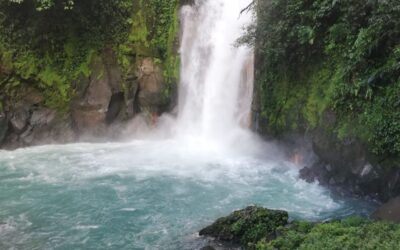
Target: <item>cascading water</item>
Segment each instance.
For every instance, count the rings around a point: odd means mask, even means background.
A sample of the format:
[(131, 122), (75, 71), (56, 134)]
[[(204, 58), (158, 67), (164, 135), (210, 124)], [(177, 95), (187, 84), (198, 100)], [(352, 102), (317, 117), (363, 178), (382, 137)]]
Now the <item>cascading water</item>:
[[(366, 205), (348, 201), (332, 199), (327, 191), (315, 184), (309, 184), (298, 179), (297, 167), (277, 157), (271, 146), (259, 143), (247, 129), (251, 101), (253, 61), (251, 49), (233, 46), (243, 26), (251, 21), (251, 13), (239, 13), (250, 2), (246, 0), (204, 0), (182, 10), (183, 30), (181, 51), (182, 59), (182, 78), (179, 102), (179, 115), (174, 127), (177, 134), (170, 139), (135, 140), (129, 143), (81, 144), (36, 147), (9, 152), (0, 152), (0, 249), (194, 249), (201, 247), (202, 241), (197, 238), (196, 232), (216, 218), (237, 209), (252, 204), (288, 210), (293, 218), (321, 219), (352, 214)], [(162, 126), (159, 130), (168, 130)]]
[(179, 132), (199, 135), (207, 140), (215, 140), (220, 142), (227, 141), (232, 134), (240, 130), (240, 125), (245, 126), (249, 122), (253, 79), (253, 53), (251, 49), (244, 47), (235, 47), (234, 44), (243, 32), (243, 27), (251, 23), (252, 15), (248, 12), (239, 13), (252, 1), (246, 0), (237, 0), (233, 1), (222, 0), (204, 1), (193, 6), (185, 6), (182, 11), (182, 28), (183, 34), (181, 48), (181, 59), (182, 65), (179, 104)]

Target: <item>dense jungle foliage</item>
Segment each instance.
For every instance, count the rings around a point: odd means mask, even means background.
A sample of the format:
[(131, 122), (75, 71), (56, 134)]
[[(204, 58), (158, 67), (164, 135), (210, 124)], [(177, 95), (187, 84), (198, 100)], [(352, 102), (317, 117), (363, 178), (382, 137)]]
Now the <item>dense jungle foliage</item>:
[(167, 1), (159, 0), (118, 0), (112, 1), (98, 0), (6, 0), (0, 2), (0, 84), (2, 99), (17, 97), (20, 88), (24, 88), (28, 85), (41, 90), (45, 96), (47, 106), (63, 111), (68, 110), (68, 103), (74, 92), (72, 82), (81, 76), (89, 76), (91, 71), (90, 66), (95, 57), (100, 57), (102, 49), (109, 48), (114, 50), (122, 67), (127, 73), (140, 56), (148, 56), (156, 58), (159, 63), (165, 65), (165, 73), (167, 80), (177, 76), (178, 59), (173, 52), (178, 23), (177, 18), (178, 0)]
[(348, 0), (258, 0), (256, 5), (258, 25), (250, 28), (243, 41), (253, 43), (257, 50), (257, 59), (256, 86), (260, 95), (261, 117), (267, 121), (264, 129), (273, 134), (278, 135), (288, 131), (306, 131), (318, 127), (322, 127), (342, 139), (357, 138), (367, 143), (373, 153), (386, 157), (400, 155), (400, 0), (370, 0), (366, 1)]

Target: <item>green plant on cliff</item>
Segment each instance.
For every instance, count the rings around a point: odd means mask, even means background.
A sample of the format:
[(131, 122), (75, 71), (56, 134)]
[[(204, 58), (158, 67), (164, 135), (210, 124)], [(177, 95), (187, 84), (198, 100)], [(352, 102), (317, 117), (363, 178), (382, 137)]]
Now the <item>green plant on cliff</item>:
[(139, 0), (134, 2), (134, 13), (129, 20), (131, 24), (131, 30), (127, 40), (119, 46), (117, 50), (120, 63), (128, 75), (131, 67), (139, 58), (148, 57), (155, 58), (155, 62), (163, 67), (165, 80), (169, 84), (165, 90), (168, 96), (172, 83), (176, 82), (179, 74), (179, 58), (176, 53), (176, 47), (178, 28), (178, 20), (179, 0), (166, 1), (162, 0)]
[[(367, 143), (371, 151), (384, 157), (400, 156), (400, 2), (396, 0), (343, 1), (331, 0), (258, 0), (256, 5), (258, 24), (249, 28), (248, 34), (241, 40), (254, 44), (258, 54), (256, 85), (260, 94), (261, 116), (266, 122), (265, 129), (271, 133), (280, 134), (289, 130), (308, 130), (318, 126), (329, 130), (341, 138), (355, 137)], [(334, 119), (328, 119), (329, 114), (334, 114)]]
[(1, 87), (12, 98), (14, 93), (25, 86), (31, 86), (38, 89), (45, 95), (46, 105), (64, 112), (68, 107), (68, 103), (73, 93), (72, 82), (81, 76), (88, 76), (90, 72), (90, 65), (92, 56), (105, 47), (109, 47), (126, 40), (130, 25), (128, 21), (132, 7), (132, 1), (128, 0), (106, 1), (84, 0), (66, 1), (5, 0), (0, 3), (0, 80)]

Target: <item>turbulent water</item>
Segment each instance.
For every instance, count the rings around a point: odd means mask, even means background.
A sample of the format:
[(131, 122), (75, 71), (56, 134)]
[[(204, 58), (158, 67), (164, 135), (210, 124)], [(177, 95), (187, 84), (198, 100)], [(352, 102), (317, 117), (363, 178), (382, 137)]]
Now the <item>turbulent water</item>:
[(238, 127), (245, 125), (248, 121), (251, 103), (253, 76), (253, 54), (251, 49), (244, 47), (234, 47), (235, 42), (243, 32), (243, 28), (251, 22), (252, 16), (250, 12), (239, 13), (252, 1), (246, 0), (221, 0), (213, 1), (209, 0), (193, 7), (183, 7), (182, 14), (182, 29), (183, 33), (181, 49), (182, 59), (182, 68), (180, 90), (179, 134), (199, 134), (208, 140), (217, 140), (221, 142), (226, 142), (237, 134), (233, 134)]
[(258, 204), (266, 207), (285, 209), (289, 211), (292, 217), (300, 218), (323, 219), (351, 214), (360, 208), (361, 204), (331, 199), (328, 192), (315, 184), (308, 184), (298, 179), (297, 168), (281, 161), (262, 159), (237, 154), (219, 153), (196, 144), (190, 145), (171, 140), (162, 142), (146, 141), (137, 141), (127, 144), (80, 144), (61, 146), (47, 146), (0, 153), (0, 249), (195, 249), (200, 243), (196, 238), (195, 233), (214, 219), (251, 204)]
[(0, 152), (0, 249), (196, 249), (204, 243), (195, 233), (218, 217), (251, 204), (288, 210), (292, 218), (302, 218), (320, 220), (357, 213), (368, 213), (368, 206), (359, 202), (332, 198), (326, 190), (315, 184), (308, 184), (298, 178), (298, 166), (286, 161), (274, 146), (261, 141), (245, 128), (249, 125), (252, 87), (253, 57), (251, 49), (233, 47), (234, 43), (241, 33), (242, 27), (252, 21), (251, 13), (239, 13), (249, 4), (250, 0), (204, 0), (182, 9), (182, 44), (181, 48), (182, 66), (179, 102), (179, 113), (176, 119), (160, 119), (159, 125), (150, 138), (123, 143), (93, 144), (78, 144), (36, 147), (9, 152)]

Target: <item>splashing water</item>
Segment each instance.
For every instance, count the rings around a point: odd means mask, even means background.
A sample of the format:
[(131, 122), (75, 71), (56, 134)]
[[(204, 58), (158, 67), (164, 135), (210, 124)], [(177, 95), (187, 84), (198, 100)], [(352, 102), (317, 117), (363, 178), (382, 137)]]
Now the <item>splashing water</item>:
[[(235, 40), (240, 36), (243, 26), (251, 22), (251, 13), (239, 13), (251, 0), (205, 0), (182, 8), (182, 42), (181, 49), (182, 65), (178, 119), (171, 122), (175, 134), (171, 139), (155, 140), (136, 140), (129, 143), (81, 144), (36, 147), (0, 153), (0, 249), (195, 249), (200, 246), (195, 233), (218, 217), (248, 205), (255, 204), (289, 211), (292, 218), (304, 218), (318, 220), (358, 213), (367, 213), (369, 208), (364, 203), (333, 199), (326, 190), (315, 184), (309, 184), (299, 179), (297, 167), (285, 161), (273, 146), (261, 142), (246, 129), (249, 121), (253, 78), (253, 56), (251, 48), (234, 47)], [(159, 130), (166, 130), (168, 126), (160, 126)], [(159, 135), (157, 131), (152, 131), (153, 135)]]
[(179, 130), (182, 134), (198, 134), (207, 140), (226, 142), (240, 129), (240, 125), (244, 125), (249, 121), (251, 103), (253, 76), (253, 54), (251, 49), (243, 47), (238, 48), (233, 46), (242, 32), (242, 28), (251, 23), (251, 13), (239, 14), (249, 1), (237, 0), (235, 1), (205, 1), (199, 6), (191, 7), (187, 6), (182, 9), (183, 33), (181, 50), (182, 56), (182, 72), (181, 76)]

